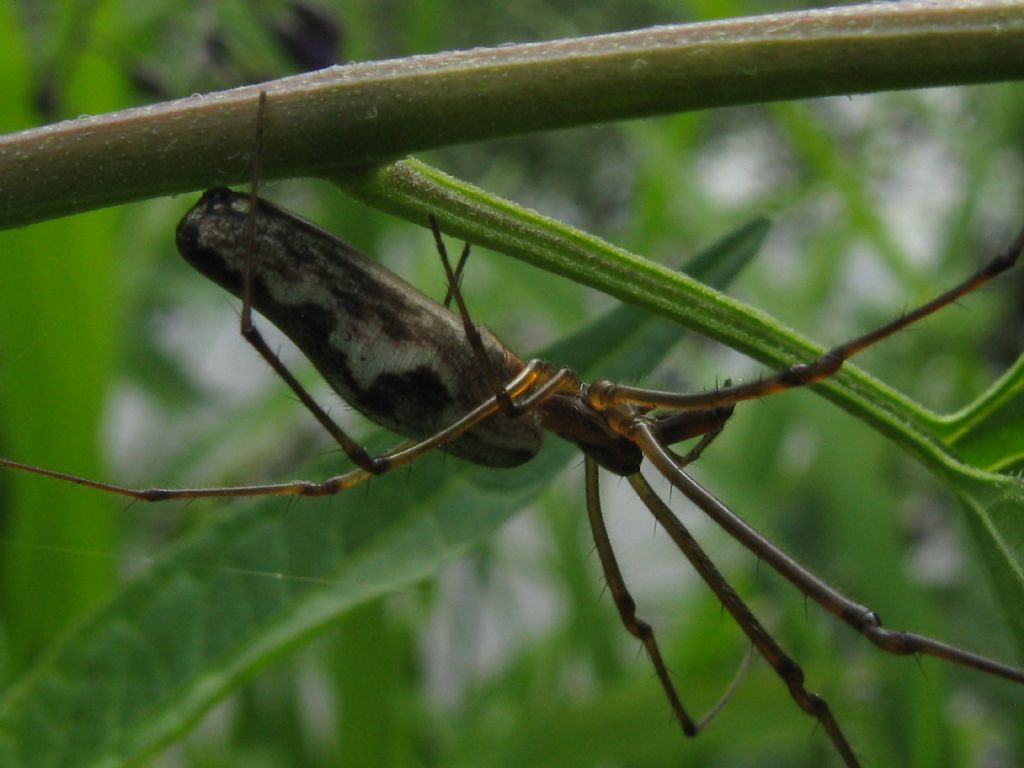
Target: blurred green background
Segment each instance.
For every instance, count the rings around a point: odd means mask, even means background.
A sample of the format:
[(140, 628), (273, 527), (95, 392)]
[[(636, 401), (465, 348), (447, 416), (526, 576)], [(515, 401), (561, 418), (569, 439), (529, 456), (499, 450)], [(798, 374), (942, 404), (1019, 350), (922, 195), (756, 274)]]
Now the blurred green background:
[[(756, 663), (731, 703), (696, 742), (682, 739), (639, 645), (622, 630), (591, 550), (582, 501), (582, 466), (575, 465), (483, 548), (422, 584), (371, 603), (260, 674), (151, 764), (156, 766), (491, 765), (663, 766), (832, 765), (838, 758), (762, 661)], [(844, 340), (939, 292), (1006, 244), (1019, 225), (1024, 184), (1024, 90), (1001, 84), (757, 106), (574, 130), (446, 150), (424, 158), (456, 175), (671, 266), (753, 217), (770, 215), (775, 224), (761, 255), (730, 291), (826, 345)], [(201, 485), (291, 478), (331, 445), (237, 336), (237, 304), (193, 274), (174, 253), (173, 227), (194, 198), (157, 200), (0, 233), (0, 454), (57, 469), (141, 485)], [(617, 0), (588, 7), (550, 0), (511, 4), (430, 0), (182, 3), (20, 2), (0, 9), (3, 132), (289, 74), (334, 59), (347, 62), (798, 8), (800, 3)], [(694, 473), (720, 497), (812, 569), (880, 613), (888, 625), (926, 633), (1007, 660), (1014, 654), (951, 494), (877, 434), (811, 393), (795, 392), (743, 406)], [(887, 657), (822, 613), (694, 512), (676, 504), (732, 582), (804, 667), (810, 687), (825, 696), (859, 752), (870, 765), (1009, 766), (1024, 762), (1024, 690), (935, 662)], [(76, 620), (217, 508), (185, 505), (141, 508), (80, 489), (0, 474), (0, 685), (7, 687)], [(605, 503), (614, 542), (643, 617), (654, 625), (684, 700), (698, 713), (715, 703), (746, 651), (745, 641), (620, 481), (607, 478)], [(930, 407), (952, 411), (983, 390), (1019, 353), (1022, 275), (1015, 273), (864, 356), (863, 367)], [(614, 306), (610, 299), (481, 249), (471, 260), (463, 289), (476, 316), (526, 356)], [(270, 184), (264, 193), (348, 239), (432, 295), (443, 295), (443, 281), (426, 232), (367, 210), (320, 182)], [(670, 389), (698, 389), (760, 373), (760, 365), (682, 332), (672, 359), (656, 371), (636, 370), (634, 379)], [(363, 426), (290, 355), (289, 360), (354, 430)], [(403, 483), (400, 472), (354, 492), (373, 495), (376, 483)]]

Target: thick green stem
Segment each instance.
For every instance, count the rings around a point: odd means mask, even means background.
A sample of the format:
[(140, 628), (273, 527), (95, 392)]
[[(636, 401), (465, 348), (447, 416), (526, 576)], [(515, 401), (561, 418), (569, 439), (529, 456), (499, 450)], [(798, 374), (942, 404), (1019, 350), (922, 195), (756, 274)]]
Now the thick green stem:
[(959, 0), (939, 3), (884, 3), (657, 28), (632, 32), (351, 65), (254, 86), (30, 130), (0, 139), (0, 228), (144, 198), (243, 181), (249, 173), (257, 91), (271, 93), (266, 123), (266, 173), (268, 177), (325, 176), (346, 168), (366, 167), (432, 147), (614, 120), (764, 101), (1024, 78), (1024, 6), (1020, 2)]

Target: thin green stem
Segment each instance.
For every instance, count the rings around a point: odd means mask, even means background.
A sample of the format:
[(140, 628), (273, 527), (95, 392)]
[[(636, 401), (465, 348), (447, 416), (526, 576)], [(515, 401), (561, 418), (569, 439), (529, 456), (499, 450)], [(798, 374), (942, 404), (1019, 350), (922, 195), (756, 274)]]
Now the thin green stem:
[[(735, 300), (695, 280), (453, 178), (418, 161), (402, 161), (370, 173), (338, 177), (337, 182), (351, 194), (376, 207), (425, 226), (428, 213), (437, 216), (446, 232), (510, 255), (599, 290), (716, 339), (776, 369), (814, 358), (825, 350), (763, 312)], [(835, 375), (813, 388), (846, 410), (881, 431), (939, 473), (948, 476), (974, 473), (974, 469), (957, 460), (935, 428), (941, 418), (849, 363)]]

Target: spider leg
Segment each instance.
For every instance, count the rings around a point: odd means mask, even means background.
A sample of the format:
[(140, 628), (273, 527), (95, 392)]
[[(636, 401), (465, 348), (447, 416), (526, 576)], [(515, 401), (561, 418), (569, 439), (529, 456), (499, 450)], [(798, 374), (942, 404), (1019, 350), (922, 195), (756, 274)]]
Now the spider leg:
[[(497, 397), (492, 396), (454, 423), (421, 441), (405, 441), (394, 450), (368, 458), (375, 471), (360, 468), (319, 481), (296, 481), (271, 484), (198, 488), (134, 488), (90, 479), (0, 457), (0, 466), (68, 482), (140, 501), (152, 502), (176, 499), (190, 499), (220, 497), (309, 496), (333, 495), (359, 484), (372, 477), (409, 464), (429, 452), (455, 439), (478, 424), (502, 410)], [(565, 391), (576, 392), (579, 386), (575, 373), (567, 369), (556, 370), (543, 361), (535, 360), (529, 362), (521, 373), (503, 390), (510, 399), (517, 398), (516, 405), (526, 410), (533, 408), (555, 394)]]
[(605, 524), (600, 502), (599, 479), (599, 467), (596, 461), (588, 457), (584, 460), (588, 518), (594, 542), (609, 589), (623, 624), (629, 633), (640, 640), (653, 666), (675, 716), (686, 736), (693, 737), (699, 734), (721, 710), (738, 688), (754, 657), (753, 650), (745, 656), (731, 682), (717, 703), (698, 721), (694, 721), (689, 715), (679, 697), (660, 652), (652, 627), (636, 616), (636, 605), (626, 585), (613, 550)]
[(825, 700), (816, 694), (807, 690), (804, 685), (804, 673), (798, 664), (786, 654), (730, 585), (682, 523), (654, 491), (640, 473), (634, 473), (627, 478), (637, 494), (705, 582), (711, 589), (757, 649), (784, 682), (797, 705), (820, 723), (847, 766), (854, 767), (860, 764)]
[(588, 518), (594, 543), (598, 553), (605, 579), (623, 624), (628, 632), (641, 641), (678, 722), (686, 736), (695, 736), (706, 723), (707, 717), (698, 724), (691, 718), (678, 696), (660, 652), (652, 627), (636, 616), (636, 604), (627, 588), (612, 547), (604, 521), (600, 502), (598, 465), (592, 458), (585, 457), (586, 494)]
[[(706, 449), (722, 432), (733, 411), (733, 406), (721, 406), (707, 409), (677, 411), (657, 417), (653, 420), (653, 429), (657, 433), (659, 441), (680, 467), (684, 467), (698, 459)], [(684, 455), (679, 455), (668, 447), (673, 443), (701, 435), (700, 441)]]
[[(470, 253), (470, 243), (466, 241), (454, 271), (455, 286), (460, 286), (466, 263)], [(449, 307), (454, 296), (454, 291), (449, 283), (445, 297), (442, 303), (445, 307)]]
[(491, 389), (501, 406), (501, 411), (510, 417), (520, 414), (524, 411), (515, 405), (505, 391), (505, 387), (486, 351), (478, 330), (471, 318), (459, 286), (461, 271), (468, 256), (470, 245), (466, 242), (456, 270), (452, 268), (436, 217), (432, 213), (428, 218), (435, 242), (447, 279), (449, 287), (445, 302), (446, 307), (450, 302), (450, 298), (454, 298), (462, 323), (467, 340), (482, 368)]
[(660, 407), (691, 410), (732, 404), (815, 383), (831, 376), (838, 371), (844, 362), (865, 349), (971, 293), (1014, 265), (1024, 249), (1024, 229), (1008, 249), (998, 255), (970, 277), (925, 304), (878, 328), (843, 344), (834, 347), (810, 362), (796, 364), (769, 377), (739, 385), (729, 386), (703, 393), (675, 393), (616, 384), (606, 381), (596, 382), (590, 385), (587, 396), (588, 402), (600, 411), (616, 404), (631, 404), (643, 407)]
[(291, 372), (276, 353), (268, 345), (260, 332), (252, 322), (251, 307), (247, 302), (243, 302), (240, 332), (242, 336), (257, 352), (277, 375), (291, 390), (302, 404), (341, 447), (350, 460), (363, 471), (371, 475), (383, 474), (390, 469), (390, 464), (386, 457), (372, 456), (358, 443), (349, 436), (341, 427), (315, 400)]
[[(348, 435), (341, 427), (313, 398), (270, 347), (254, 324), (252, 319), (254, 255), (256, 251), (256, 233), (258, 189), (262, 165), (264, 124), (267, 98), (266, 91), (260, 91), (256, 122), (253, 170), (250, 191), (250, 200), (247, 230), (248, 245), (244, 273), (240, 327), (241, 336), (251, 345), (270, 367), (287, 385), (303, 405), (341, 447), (349, 458), (362, 470), (372, 475), (377, 475), (387, 471), (389, 462), (380, 457), (371, 457), (366, 450)], [(105, 490), (115, 490), (104, 486)]]
[(922, 635), (883, 628), (879, 616), (869, 608), (850, 599), (798, 563), (727, 507), (680, 468), (654, 435), (649, 424), (636, 420), (632, 436), (643, 453), (667, 479), (727, 532), (759, 558), (767, 563), (808, 597), (864, 635), (881, 650), (897, 655), (924, 654), (1024, 684), (1024, 670)]

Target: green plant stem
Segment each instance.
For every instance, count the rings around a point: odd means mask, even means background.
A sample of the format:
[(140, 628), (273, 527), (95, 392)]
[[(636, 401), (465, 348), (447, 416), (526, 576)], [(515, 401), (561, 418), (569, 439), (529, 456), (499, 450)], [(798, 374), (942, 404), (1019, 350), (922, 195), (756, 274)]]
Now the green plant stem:
[[(346, 191), (372, 205), (422, 225), (430, 212), (437, 215), (448, 233), (513, 256), (670, 319), (740, 351), (776, 369), (812, 359), (825, 350), (763, 312), (720, 293), (688, 277), (495, 196), (417, 161), (402, 161), (373, 172), (335, 179)], [(828, 398), (883, 433), (942, 475), (974, 474), (977, 470), (959, 462), (933, 428), (943, 419), (853, 365), (847, 363), (839, 373), (814, 387)]]
[(1024, 3), (960, 0), (938, 3), (884, 3), (655, 28), (631, 32), (350, 65), (268, 83), (29, 130), (0, 139), (0, 227), (12, 227), (67, 214), (155, 196), (244, 181), (249, 173), (256, 95), (263, 88), (271, 94), (266, 123), (266, 172), (267, 177), (325, 176), (343, 169), (370, 166), (433, 147), (614, 120), (764, 101), (1024, 78)]

